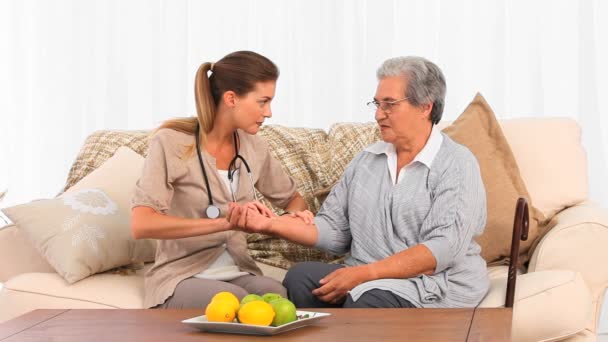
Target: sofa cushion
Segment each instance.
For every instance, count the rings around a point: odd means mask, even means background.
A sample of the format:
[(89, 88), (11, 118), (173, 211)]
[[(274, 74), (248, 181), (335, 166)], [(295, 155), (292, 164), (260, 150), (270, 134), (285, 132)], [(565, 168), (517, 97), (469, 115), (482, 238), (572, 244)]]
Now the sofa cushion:
[[(271, 153), (281, 164), (285, 172), (295, 180), (299, 191), (306, 201), (313, 212), (319, 208), (319, 203), (314, 194), (315, 190), (328, 185), (330, 180), (326, 175), (326, 155), (323, 150), (327, 145), (326, 140), (328, 135), (321, 129), (290, 128), (279, 126), (264, 126), (260, 133), (268, 142)], [(296, 262), (316, 260), (314, 261), (335, 262), (342, 259), (312, 248), (305, 247), (277, 238), (259, 234), (249, 234), (248, 239), (248, 250), (255, 260), (285, 269), (290, 267)], [(277, 213), (282, 212), (275, 208), (258, 193), (264, 203)]]
[(20, 229), (16, 225), (12, 224), (0, 229), (0, 283), (4, 282), (14, 276), (22, 273), (37, 272), (54, 272), (54, 270), (32, 245)]
[(56, 273), (27, 273), (14, 277), (4, 284), (4, 288), (0, 292), (0, 322), (7, 320), (36, 309), (79, 309), (108, 308), (139, 309), (143, 308), (143, 270), (139, 270), (137, 274), (125, 275), (106, 273), (97, 274), (82, 280), (74, 284), (70, 284)]
[[(566, 270), (551, 270), (524, 274), (517, 277), (513, 310), (512, 337), (514, 341), (547, 341), (558, 340), (573, 335), (584, 330), (588, 319), (592, 312), (591, 303), (591, 295), (581, 275), (577, 272)], [(490, 290), (479, 307), (504, 307), (506, 294), (507, 276), (506, 271), (503, 276), (496, 276), (491, 278)]]
[(155, 241), (135, 241), (131, 238), (130, 227), (130, 194), (143, 166), (143, 158), (131, 150), (123, 147), (105, 163), (63, 194), (55, 199), (34, 201), (30, 203), (3, 209), (4, 213), (22, 230), (39, 252), (55, 269), (60, 275), (71, 284), (92, 274), (132, 263), (152, 259), (154, 254)]
[(581, 128), (572, 118), (521, 118), (501, 121), (501, 126), (512, 150), (533, 203), (547, 217), (551, 217), (561, 210), (584, 201), (588, 196), (588, 186), (586, 154), (581, 143)]
[(522, 196), (528, 200), (530, 217), (528, 239), (520, 243), (521, 263), (529, 260), (527, 252), (532, 244), (539, 235), (539, 224), (545, 220), (543, 214), (532, 205), (527, 189), (520, 175), (518, 166), (508, 143), (490, 107), (479, 93), (460, 116), (449, 126), (442, 131), (459, 143), (467, 147), (476, 157), (480, 166), (481, 174), (486, 191), (487, 211), (487, 220), (485, 229), (482, 235), (476, 238), (482, 249), (482, 257), (489, 263), (499, 261), (509, 257), (513, 225), (513, 221), (517, 199)]

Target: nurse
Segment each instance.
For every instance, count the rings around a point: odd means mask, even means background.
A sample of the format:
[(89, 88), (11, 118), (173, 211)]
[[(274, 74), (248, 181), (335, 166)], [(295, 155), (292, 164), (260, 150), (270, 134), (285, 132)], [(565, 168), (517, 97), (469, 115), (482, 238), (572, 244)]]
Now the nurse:
[(155, 262), (145, 276), (145, 295), (144, 304), (146, 308), (204, 308), (215, 294), (222, 291), (229, 291), (241, 298), (249, 293), (263, 294), (269, 292), (286, 295), (285, 289), (279, 282), (264, 276), (248, 253), (245, 233), (237, 230), (225, 217), (230, 202), (248, 203), (266, 217), (273, 217), (272, 212), (255, 200), (254, 187), (275, 205), (310, 222), (312, 217), (293, 180), (282, 169), (280, 163), (271, 156), (266, 142), (256, 135), (264, 121), (272, 116), (270, 105), (275, 95), (275, 89), (279, 71), (275, 64), (267, 58), (251, 51), (237, 51), (226, 56), (215, 63), (203, 63), (196, 74), (195, 89), (197, 116), (168, 120), (159, 127), (150, 139), (148, 154), (132, 200), (132, 233), (135, 238), (158, 239), (158, 245)]

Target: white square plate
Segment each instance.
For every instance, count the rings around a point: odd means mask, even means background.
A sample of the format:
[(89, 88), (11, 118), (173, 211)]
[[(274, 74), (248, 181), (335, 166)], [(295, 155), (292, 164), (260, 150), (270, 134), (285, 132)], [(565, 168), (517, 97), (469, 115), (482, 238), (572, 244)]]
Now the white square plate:
[(205, 315), (194, 317), (181, 322), (192, 326), (202, 331), (211, 332), (217, 332), (239, 334), (268, 335), (273, 335), (278, 334), (305, 326), (309, 325), (323, 318), (332, 315), (328, 313), (301, 311), (296, 311), (298, 316), (309, 315), (309, 317), (296, 320), (296, 321), (276, 327), (270, 326), (263, 326), (244, 324), (241, 323), (209, 322)]

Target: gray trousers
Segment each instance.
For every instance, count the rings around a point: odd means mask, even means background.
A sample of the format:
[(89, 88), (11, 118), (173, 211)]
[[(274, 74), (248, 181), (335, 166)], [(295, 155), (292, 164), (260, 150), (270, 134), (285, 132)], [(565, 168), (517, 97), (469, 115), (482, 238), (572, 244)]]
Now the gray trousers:
[(285, 297), (287, 296), (285, 288), (277, 281), (271, 278), (263, 276), (245, 275), (230, 281), (223, 281), (193, 278), (188, 278), (180, 282), (174, 291), (173, 295), (163, 303), (153, 308), (159, 308), (172, 309), (176, 308), (180, 309), (185, 308), (205, 308), (211, 300), (213, 296), (219, 292), (228, 291), (236, 295), (240, 301), (247, 294), (254, 293), (260, 295), (270, 292), (277, 293)]
[(319, 280), (334, 271), (345, 266), (343, 265), (327, 264), (319, 262), (304, 262), (295, 264), (287, 273), (282, 284), (286, 287), (289, 299), (294, 303), (297, 308), (405, 308), (416, 308), (413, 304), (389, 291), (377, 289), (368, 291), (361, 295), (356, 302), (349, 294), (343, 304), (332, 304), (321, 301), (311, 291), (321, 286)]

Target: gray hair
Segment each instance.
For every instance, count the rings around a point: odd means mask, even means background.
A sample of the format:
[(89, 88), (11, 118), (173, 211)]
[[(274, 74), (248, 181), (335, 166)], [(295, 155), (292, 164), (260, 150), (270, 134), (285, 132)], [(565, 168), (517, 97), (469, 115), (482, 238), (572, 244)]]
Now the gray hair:
[(386, 60), (377, 70), (376, 75), (379, 80), (387, 77), (400, 76), (404, 76), (407, 82), (407, 87), (405, 95), (410, 103), (415, 106), (419, 106), (426, 103), (432, 102), (433, 106), (430, 117), (433, 124), (437, 124), (441, 119), (445, 103), (446, 85), (445, 78), (440, 68), (432, 62), (422, 57), (411, 56), (405, 57), (397, 57)]

